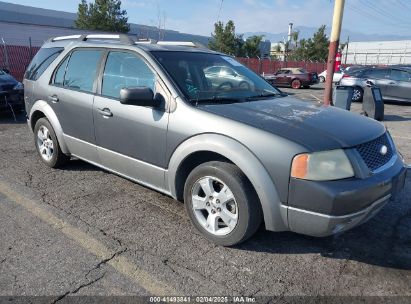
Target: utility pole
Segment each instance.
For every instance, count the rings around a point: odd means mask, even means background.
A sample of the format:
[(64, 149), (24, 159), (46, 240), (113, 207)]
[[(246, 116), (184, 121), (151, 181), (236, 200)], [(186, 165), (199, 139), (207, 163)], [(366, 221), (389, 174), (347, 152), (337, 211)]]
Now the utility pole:
[(344, 63), (346, 66), (348, 53), (349, 43), (350, 37), (348, 36), (346, 45), (345, 56), (345, 61)]
[(339, 41), (340, 35), (343, 16), (344, 6), (345, 0), (335, 0), (332, 26), (327, 64), (327, 69), (325, 90), (324, 95), (324, 105), (330, 105), (332, 101), (332, 83), (335, 65), (335, 59), (339, 45)]

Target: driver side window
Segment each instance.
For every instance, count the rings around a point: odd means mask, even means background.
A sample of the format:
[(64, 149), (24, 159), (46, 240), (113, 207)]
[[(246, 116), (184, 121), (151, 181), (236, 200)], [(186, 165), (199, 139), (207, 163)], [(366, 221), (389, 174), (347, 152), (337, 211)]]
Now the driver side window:
[(102, 89), (102, 95), (115, 98), (119, 98), (121, 89), (123, 88), (143, 86), (148, 87), (155, 91), (155, 75), (152, 71), (142, 59), (132, 53), (126, 52), (113, 51), (108, 54), (103, 76)]

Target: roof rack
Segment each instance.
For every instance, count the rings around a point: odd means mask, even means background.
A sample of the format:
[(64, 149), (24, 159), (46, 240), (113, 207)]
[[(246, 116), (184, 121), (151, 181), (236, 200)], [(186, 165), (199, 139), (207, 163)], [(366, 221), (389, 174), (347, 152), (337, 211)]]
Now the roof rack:
[(142, 44), (153, 44), (169, 46), (182, 46), (198, 48), (207, 48), (203, 45), (195, 42), (185, 41), (159, 41), (152, 39), (147, 38), (134, 40), (126, 34), (84, 34), (82, 35), (79, 34), (75, 35), (63, 36), (52, 38), (48, 41), (53, 42), (67, 40), (72, 40), (85, 41), (93, 39), (94, 40), (119, 40), (121, 43), (129, 45)]
[(85, 34), (81, 35), (75, 35), (63, 36), (52, 38), (48, 41), (52, 42), (66, 40), (73, 40), (86, 41), (91, 39), (98, 40), (116, 40), (116, 39), (125, 44), (130, 44), (130, 45), (134, 44), (134, 40), (132, 38), (125, 34)]

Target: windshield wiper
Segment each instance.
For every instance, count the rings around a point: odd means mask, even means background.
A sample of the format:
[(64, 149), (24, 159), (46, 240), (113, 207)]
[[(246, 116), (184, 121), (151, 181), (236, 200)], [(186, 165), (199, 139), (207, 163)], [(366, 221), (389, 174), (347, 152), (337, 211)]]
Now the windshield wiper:
[(214, 96), (209, 98), (204, 98), (200, 99), (194, 98), (190, 99), (189, 101), (196, 104), (196, 105), (200, 103), (233, 103), (242, 102), (240, 101), (245, 99), (243, 99), (232, 97)]
[(252, 100), (263, 98), (266, 98), (278, 96), (282, 96), (282, 94), (278, 93), (269, 92), (265, 93), (263, 92), (261, 93), (260, 94), (246, 97), (246, 99), (247, 101)]

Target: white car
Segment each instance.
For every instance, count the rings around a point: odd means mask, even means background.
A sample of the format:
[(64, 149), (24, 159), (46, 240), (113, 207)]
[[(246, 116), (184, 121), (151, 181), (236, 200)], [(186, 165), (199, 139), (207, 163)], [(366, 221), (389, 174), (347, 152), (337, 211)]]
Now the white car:
[[(339, 71), (334, 72), (333, 78), (333, 82), (335, 83), (340, 82), (341, 78), (342, 80), (343, 72), (341, 70)], [(321, 82), (325, 82), (326, 78), (327, 71), (326, 70), (319, 74), (319, 81)]]

